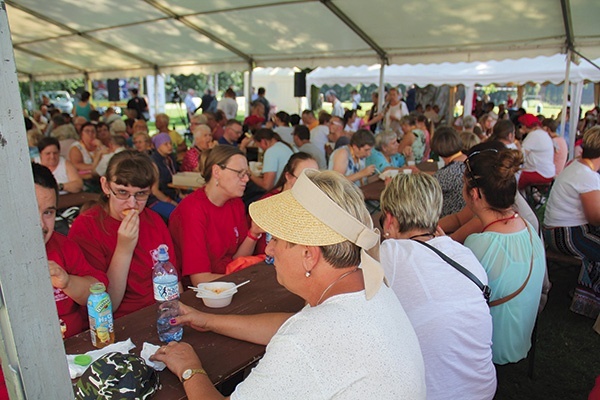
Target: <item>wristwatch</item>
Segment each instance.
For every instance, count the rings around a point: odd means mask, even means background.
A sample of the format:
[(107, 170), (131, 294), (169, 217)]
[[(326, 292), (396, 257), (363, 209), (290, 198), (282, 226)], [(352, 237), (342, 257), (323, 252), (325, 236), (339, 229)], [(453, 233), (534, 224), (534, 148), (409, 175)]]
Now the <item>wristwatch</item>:
[(190, 379), (195, 375), (198, 374), (202, 374), (207, 375), (206, 371), (201, 368), (197, 368), (199, 369), (186, 369), (182, 374), (181, 379), (180, 377), (181, 382), (185, 382)]
[(64, 189), (64, 185), (61, 183), (58, 184), (59, 191), (63, 191)]

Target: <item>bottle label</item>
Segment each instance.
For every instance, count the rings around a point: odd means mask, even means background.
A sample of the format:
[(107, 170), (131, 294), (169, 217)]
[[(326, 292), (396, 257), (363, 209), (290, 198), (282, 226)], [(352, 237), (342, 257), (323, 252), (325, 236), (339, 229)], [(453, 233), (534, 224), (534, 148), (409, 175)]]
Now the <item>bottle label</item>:
[(153, 288), (154, 286), (154, 297), (156, 301), (164, 302), (165, 301), (177, 300), (179, 297), (179, 290), (178, 285), (177, 278), (173, 279), (163, 279), (155, 278)]

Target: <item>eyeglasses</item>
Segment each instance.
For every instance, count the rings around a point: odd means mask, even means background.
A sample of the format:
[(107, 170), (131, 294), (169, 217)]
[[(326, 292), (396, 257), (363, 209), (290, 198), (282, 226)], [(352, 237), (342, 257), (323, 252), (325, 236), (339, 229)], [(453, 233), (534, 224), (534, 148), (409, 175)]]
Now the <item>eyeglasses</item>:
[(135, 193), (131, 193), (127, 191), (122, 189), (114, 190), (109, 185), (109, 189), (114, 195), (117, 199), (122, 200), (128, 200), (132, 195), (136, 201), (144, 201), (148, 199), (150, 195), (150, 191), (140, 191)]
[(245, 169), (239, 170), (233, 169), (228, 167), (224, 165), (220, 165), (220, 166), (222, 169), (231, 171), (236, 173), (239, 179), (244, 179), (246, 176), (249, 180), (251, 175), (251, 174), (249, 170), (243, 170)]
[(476, 151), (472, 153), (467, 157), (465, 161), (466, 169), (469, 179), (477, 190), (478, 194), (478, 196), (481, 200), (482, 197), (481, 194), (480, 189), (477, 183), (477, 178), (474, 173), (470, 163), (472, 158), (473, 157), (480, 154), (488, 152), (498, 153), (498, 149), (485, 149), (480, 151)]

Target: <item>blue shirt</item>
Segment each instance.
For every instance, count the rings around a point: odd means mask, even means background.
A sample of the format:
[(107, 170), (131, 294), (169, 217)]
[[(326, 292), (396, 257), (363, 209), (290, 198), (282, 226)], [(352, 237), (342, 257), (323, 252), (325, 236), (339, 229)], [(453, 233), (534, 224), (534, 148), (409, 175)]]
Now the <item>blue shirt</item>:
[(366, 165), (374, 165), (381, 172), (383, 172), (385, 168), (389, 167), (400, 168), (405, 164), (405, 160), (404, 156), (398, 153), (395, 154), (390, 157), (390, 162), (388, 162), (382, 152), (374, 148), (371, 150), (371, 154), (366, 160)]
[(276, 142), (275, 144), (266, 150), (264, 155), (263, 162), (263, 166), (262, 173), (271, 172), (276, 172), (276, 177), (274, 182), (277, 182), (281, 175), (285, 166), (290, 158), (293, 154), (293, 151), (288, 146), (281, 142)]

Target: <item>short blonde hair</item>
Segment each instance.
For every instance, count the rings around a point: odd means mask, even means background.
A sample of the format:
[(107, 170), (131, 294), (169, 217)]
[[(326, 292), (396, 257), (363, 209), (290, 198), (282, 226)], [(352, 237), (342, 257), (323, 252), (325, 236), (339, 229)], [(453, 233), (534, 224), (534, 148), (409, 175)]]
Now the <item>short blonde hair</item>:
[(583, 146), (582, 158), (595, 158), (600, 157), (600, 126), (595, 126), (585, 131), (583, 138)]
[[(309, 177), (314, 184), (344, 210), (369, 228), (373, 228), (373, 222), (367, 209), (364, 202), (364, 197), (361, 191), (352, 183), (338, 172), (332, 171), (324, 171)], [(360, 252), (361, 248), (357, 245), (347, 240), (343, 242), (332, 245), (320, 246), (324, 259), (335, 268), (345, 268), (359, 265), (361, 257)]]
[(194, 141), (204, 133), (206, 132), (212, 134), (211, 128), (207, 125), (206, 124), (202, 124), (197, 126), (192, 130)]
[(381, 132), (375, 136), (375, 143), (374, 148), (379, 151), (381, 151), (383, 147), (387, 145), (393, 141), (397, 141), (398, 137), (396, 133), (392, 131), (385, 131)]
[(424, 173), (418, 173), (414, 174), (399, 174), (390, 182), (384, 190), (381, 196), (381, 209), (383, 213), (389, 213), (398, 220), (400, 232), (405, 232), (415, 229), (425, 229), (432, 233), (436, 230), (439, 219), (442, 209), (443, 200), (441, 187), (436, 179), (429, 175)]

